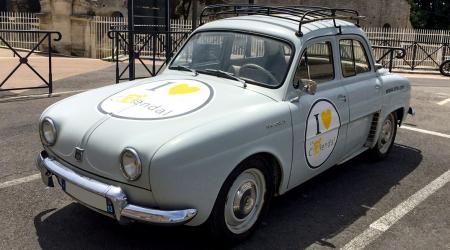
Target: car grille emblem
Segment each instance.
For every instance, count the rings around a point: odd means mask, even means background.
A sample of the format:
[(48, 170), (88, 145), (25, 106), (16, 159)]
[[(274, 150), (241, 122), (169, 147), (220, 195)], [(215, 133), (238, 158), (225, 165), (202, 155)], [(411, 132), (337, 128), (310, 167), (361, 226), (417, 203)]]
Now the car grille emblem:
[(74, 156), (77, 161), (82, 161), (84, 151), (85, 150), (79, 147), (75, 147), (75, 154)]

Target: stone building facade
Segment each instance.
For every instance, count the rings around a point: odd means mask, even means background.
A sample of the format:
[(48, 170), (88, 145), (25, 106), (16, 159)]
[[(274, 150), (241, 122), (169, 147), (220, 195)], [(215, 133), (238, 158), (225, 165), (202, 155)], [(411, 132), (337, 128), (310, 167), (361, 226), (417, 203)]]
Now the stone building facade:
[(23, 12), (39, 12), (40, 10), (40, 4), (39, 0), (0, 0), (0, 11), (4, 11)]
[(62, 41), (55, 43), (55, 50), (60, 53), (69, 54), (76, 56), (84, 56), (88, 57), (90, 52), (90, 47), (92, 43), (90, 40), (90, 26), (88, 21), (95, 15), (102, 16), (127, 16), (127, 5), (126, 0), (40, 0), (41, 10), (39, 14), (41, 26), (41, 29), (56, 30), (62, 33)]
[[(411, 27), (410, 18), (410, 9), (411, 7), (407, 0), (371, 0), (373, 1), (365, 0), (252, 0), (256, 4), (287, 5), (297, 5), (322, 6), (336, 8), (345, 8), (354, 9), (360, 12), (360, 15), (365, 16), (365, 20), (360, 23), (364, 26), (375, 27), (390, 27), (409, 28)], [(231, 0), (228, 2), (238, 3), (247, 2), (240, 0)]]
[[(18, 11), (39, 12), (41, 29), (50, 30), (56, 30), (61, 32), (64, 38), (59, 42), (55, 42), (55, 50), (59, 53), (90, 57), (90, 54), (92, 41), (91, 41), (89, 20), (94, 16), (127, 16), (127, 0), (0, 0), (3, 4), (0, 7), (9, 11)], [(412, 27), (409, 20), (410, 14), (410, 6), (407, 0), (376, 0), (372, 1), (364, 0), (223, 0), (224, 2), (235, 3), (246, 3), (278, 5), (302, 5), (325, 6), (339, 8), (347, 8), (359, 10), (360, 15), (367, 16), (365, 20), (360, 23), (364, 26), (387, 27)], [(174, 6), (182, 0), (170, 0)], [(200, 4), (198, 14), (204, 6)]]

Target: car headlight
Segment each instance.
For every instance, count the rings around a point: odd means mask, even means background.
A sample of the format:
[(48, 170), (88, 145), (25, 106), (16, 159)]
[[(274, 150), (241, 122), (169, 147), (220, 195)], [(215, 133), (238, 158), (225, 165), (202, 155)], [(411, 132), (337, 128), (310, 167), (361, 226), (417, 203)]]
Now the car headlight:
[(57, 137), (57, 131), (54, 123), (53, 120), (47, 117), (45, 118), (44, 118), (40, 125), (40, 133), (42, 142), (46, 145), (51, 146), (55, 144)]
[(131, 181), (135, 180), (139, 178), (142, 172), (142, 168), (141, 161), (137, 152), (134, 148), (126, 147), (122, 152), (120, 157), (121, 169), (124, 175), (127, 179)]

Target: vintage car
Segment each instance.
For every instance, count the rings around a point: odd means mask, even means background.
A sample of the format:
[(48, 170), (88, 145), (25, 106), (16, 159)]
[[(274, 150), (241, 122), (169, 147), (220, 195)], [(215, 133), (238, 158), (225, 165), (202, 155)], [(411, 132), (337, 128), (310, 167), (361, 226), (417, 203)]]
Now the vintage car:
[(194, 31), (163, 72), (156, 77), (126, 82), (89, 91), (59, 101), (45, 110), (40, 119), (40, 134), (44, 149), (38, 157), (37, 165), (47, 186), (53, 186), (57, 182), (66, 193), (85, 206), (116, 219), (121, 223), (136, 221), (165, 225), (207, 226), (214, 236), (229, 242), (236, 242), (250, 235), (267, 210), (273, 196), (281, 195), (309, 179), (366, 151), (375, 158), (384, 158), (391, 151), (398, 127), (409, 113), (414, 112), (410, 107), (410, 85), (407, 79), (391, 73), (376, 64), (366, 35), (357, 25), (344, 19), (358, 20), (358, 15), (355, 11), (320, 8), (251, 6), (237, 6), (222, 5), (209, 8), (206, 12), (218, 8), (225, 13), (248, 14), (208, 22)]

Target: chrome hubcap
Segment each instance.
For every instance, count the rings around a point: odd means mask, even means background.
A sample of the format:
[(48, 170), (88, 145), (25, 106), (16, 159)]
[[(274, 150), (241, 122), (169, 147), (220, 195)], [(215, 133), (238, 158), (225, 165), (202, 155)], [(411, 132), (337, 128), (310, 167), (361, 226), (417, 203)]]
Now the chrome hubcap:
[(256, 202), (256, 187), (254, 183), (249, 181), (249, 182), (244, 183), (239, 189), (236, 194), (233, 203), (233, 210), (234, 214), (238, 219), (242, 219), (246, 217), (252, 211), (255, 206)]
[(381, 132), (379, 140), (379, 146), (380, 152), (384, 154), (385, 153), (387, 152), (391, 144), (393, 137), (395, 127), (391, 116), (389, 116), (384, 122)]
[(256, 222), (261, 211), (264, 200), (264, 196), (266, 189), (265, 179), (263, 173), (258, 169), (253, 168), (246, 170), (237, 177), (230, 189), (227, 196), (224, 213), (226, 225), (231, 232), (238, 234), (248, 231)]

